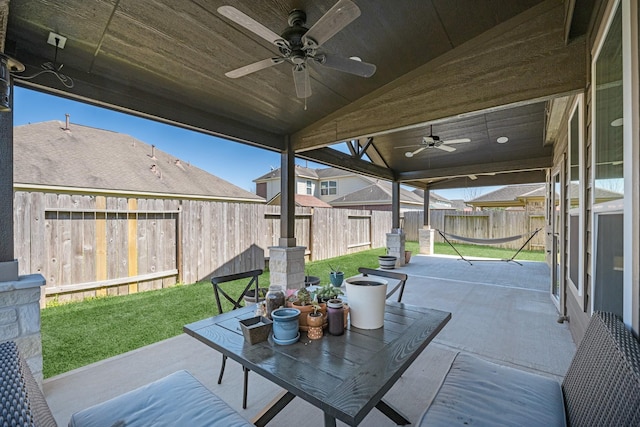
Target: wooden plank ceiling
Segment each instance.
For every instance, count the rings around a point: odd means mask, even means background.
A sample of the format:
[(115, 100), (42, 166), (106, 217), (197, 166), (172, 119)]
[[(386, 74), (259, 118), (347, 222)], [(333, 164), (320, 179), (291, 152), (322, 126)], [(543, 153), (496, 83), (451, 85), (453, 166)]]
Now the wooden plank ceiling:
[[(540, 181), (552, 161), (552, 147), (545, 143), (546, 101), (585, 88), (584, 22), (591, 15), (581, 10), (581, 22), (571, 22), (573, 10), (557, 0), (366, 0), (354, 0), (362, 14), (323, 45), (323, 51), (346, 57), (356, 56), (378, 67), (372, 78), (362, 78), (314, 64), (309, 72), (313, 94), (305, 100), (296, 97), (290, 64), (280, 64), (237, 79), (226, 78), (225, 72), (278, 54), (276, 47), (221, 15), (216, 9), (230, 4), (278, 34), (287, 27), (287, 15), (293, 9), (305, 10), (309, 28), (335, 4), (336, 0), (64, 0), (11, 0), (1, 16), (8, 22), (4, 42), (5, 52), (28, 66), (22, 76), (33, 76), (42, 70), (42, 64), (55, 60), (55, 48), (47, 42), (51, 30), (67, 38), (65, 48), (57, 52), (57, 66), (64, 64), (61, 72), (74, 80), (74, 87), (68, 88), (52, 73), (43, 73), (29, 80), (15, 79), (15, 83), (274, 150), (283, 150), (288, 139), (300, 157), (375, 176), (435, 188)], [(407, 157), (430, 131), (442, 139), (470, 138), (471, 142), (456, 144), (453, 153), (431, 148)], [(351, 139), (368, 146), (368, 156), (359, 156), (326, 147)], [(508, 144), (496, 144), (498, 136), (508, 136)]]

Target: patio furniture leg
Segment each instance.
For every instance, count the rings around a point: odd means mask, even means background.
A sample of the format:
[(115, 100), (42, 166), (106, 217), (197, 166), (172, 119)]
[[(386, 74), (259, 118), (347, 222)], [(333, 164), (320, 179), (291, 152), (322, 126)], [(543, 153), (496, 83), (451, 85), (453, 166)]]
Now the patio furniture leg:
[(221, 367), (218, 380), (218, 384), (222, 384), (221, 383), (223, 377), (226, 364), (227, 356), (224, 356), (223, 354), (222, 359)]
[(376, 404), (376, 408), (398, 425), (408, 425), (412, 423), (405, 417), (387, 403), (381, 400)]
[(324, 426), (327, 427), (336, 427), (336, 419), (325, 412), (324, 415)]
[(261, 412), (257, 416), (252, 422), (256, 427), (263, 427), (267, 425), (282, 409), (296, 397), (293, 393), (287, 391), (278, 398), (274, 399), (274, 401)]
[(243, 409), (247, 409), (247, 397), (248, 383), (248, 379), (249, 369), (243, 366), (244, 379), (243, 396), (243, 406), (242, 404)]

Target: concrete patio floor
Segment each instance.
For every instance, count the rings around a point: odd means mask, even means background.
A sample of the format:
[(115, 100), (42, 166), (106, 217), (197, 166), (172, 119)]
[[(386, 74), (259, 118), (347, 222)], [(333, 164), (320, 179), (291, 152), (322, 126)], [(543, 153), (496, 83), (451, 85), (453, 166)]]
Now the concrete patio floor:
[[(476, 262), (472, 265), (451, 256), (413, 256), (411, 263), (396, 271), (409, 274), (403, 302), (452, 312), (452, 319), (386, 395), (384, 399), (393, 404), (411, 420), (415, 422), (433, 397), (455, 354), (462, 351), (505, 365), (519, 368), (562, 380), (576, 349), (567, 325), (557, 323), (558, 314), (549, 294), (549, 270), (546, 264), (534, 262), (513, 263), (497, 262)], [(250, 421), (281, 389), (253, 372), (249, 377), (248, 409), (241, 409), (242, 387), (242, 368), (229, 359), (222, 384), (216, 384), (222, 356), (217, 352), (185, 334), (45, 380), (43, 386), (47, 400), (60, 426), (67, 425), (72, 413), (130, 390), (180, 369), (186, 369)], [(323, 419), (321, 411), (299, 399), (295, 399), (269, 425), (322, 427)], [(361, 425), (366, 426), (391, 426), (396, 425), (374, 408)]]

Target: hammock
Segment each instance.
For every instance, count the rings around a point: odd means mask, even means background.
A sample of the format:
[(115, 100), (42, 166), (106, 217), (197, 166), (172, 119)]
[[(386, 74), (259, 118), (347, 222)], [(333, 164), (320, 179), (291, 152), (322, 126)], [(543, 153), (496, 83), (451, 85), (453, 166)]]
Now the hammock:
[(529, 236), (527, 240), (522, 245), (511, 258), (498, 260), (494, 259), (477, 259), (473, 261), (495, 261), (514, 262), (517, 264), (522, 266), (523, 265), (514, 259), (542, 228), (539, 228), (530, 233), (507, 237), (490, 239), (464, 237), (444, 232), (436, 229), (441, 236), (453, 249), (460, 257), (460, 259), (465, 261), (472, 265), (472, 262), (464, 257), (451, 242), (446, 236), (449, 236), (451, 239), (466, 242), (483, 245), (500, 244), (520, 239)]

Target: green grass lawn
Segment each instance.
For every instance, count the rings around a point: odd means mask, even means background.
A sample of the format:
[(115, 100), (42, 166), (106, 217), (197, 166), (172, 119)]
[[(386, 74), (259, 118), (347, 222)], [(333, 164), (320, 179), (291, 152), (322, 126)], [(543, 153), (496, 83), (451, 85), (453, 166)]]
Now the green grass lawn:
[[(127, 296), (98, 298), (76, 303), (49, 307), (42, 310), (42, 339), (45, 379), (49, 377), (150, 344), (178, 335), (182, 332), (183, 325), (217, 314), (212, 286), (208, 280), (194, 284), (135, 294)], [(359, 267), (377, 268), (377, 256), (386, 253), (383, 247), (327, 260), (308, 262), (306, 268), (307, 274), (320, 277), (323, 284), (327, 282), (332, 267), (341, 269), (347, 278), (356, 274)], [(486, 246), (460, 245), (459, 250), (466, 257), (485, 257), (510, 258), (515, 251), (494, 249)], [(522, 252), (516, 259), (525, 260), (544, 261), (544, 252)], [(238, 295), (249, 281), (229, 282), (231, 294)], [(435, 252), (441, 254), (456, 254), (447, 244), (436, 243)], [(269, 272), (265, 272), (260, 278), (260, 287), (269, 285)], [(418, 253), (418, 242), (407, 242), (406, 249)], [(224, 310), (231, 309), (228, 302)]]

